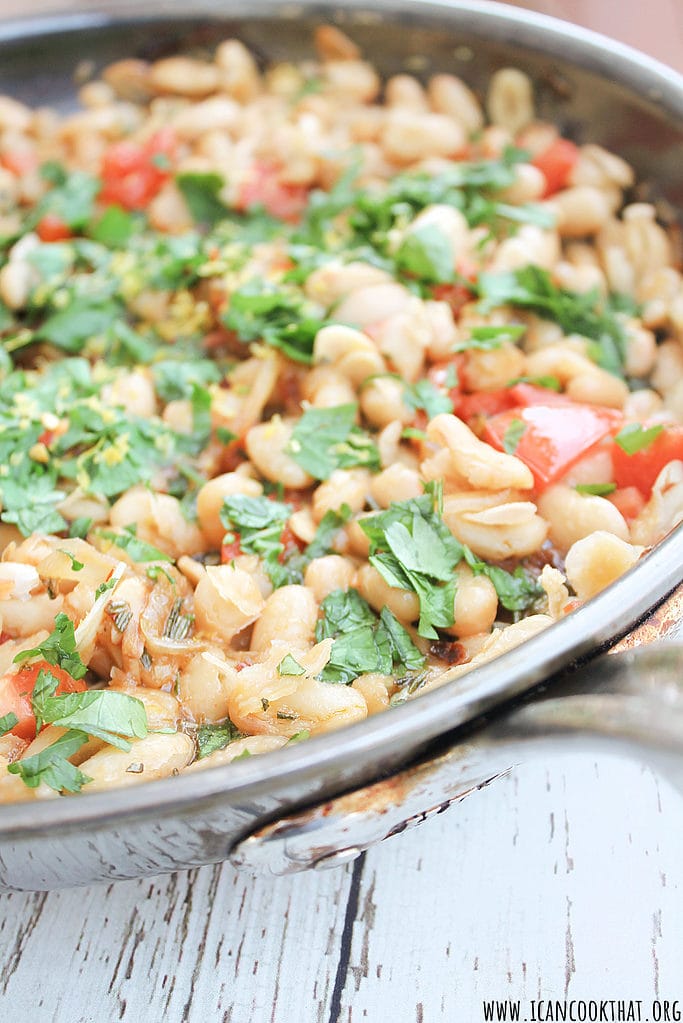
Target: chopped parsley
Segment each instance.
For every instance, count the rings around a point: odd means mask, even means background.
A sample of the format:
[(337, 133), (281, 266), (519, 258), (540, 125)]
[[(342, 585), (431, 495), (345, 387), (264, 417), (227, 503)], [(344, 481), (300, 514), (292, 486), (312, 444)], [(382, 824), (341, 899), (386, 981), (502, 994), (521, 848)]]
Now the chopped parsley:
[(294, 427), (288, 450), (292, 458), (307, 472), (316, 479), (327, 480), (337, 468), (363, 467), (374, 471), (380, 469), (380, 458), (378, 449), (367, 433), (355, 425), (358, 404), (350, 403), (345, 405), (329, 408), (310, 408), (305, 411)]
[(18, 653), (14, 658), (14, 663), (20, 663), (37, 658), (41, 658), (50, 664), (60, 667), (75, 679), (81, 679), (86, 674), (87, 668), (83, 663), (76, 647), (75, 632), (73, 622), (65, 613), (61, 612), (56, 616), (54, 630), (38, 647)]
[(140, 563), (155, 562), (173, 562), (172, 558), (151, 544), (137, 537), (137, 527), (134, 523), (117, 532), (100, 528), (94, 531), (96, 536), (114, 546), (127, 553), (132, 561)]
[(442, 413), (453, 413), (453, 403), (449, 396), (438, 390), (432, 382), (425, 378), (413, 384), (407, 384), (404, 389), (403, 400), (406, 405), (415, 410), (424, 410), (429, 420)]
[(521, 269), (501, 272), (485, 272), (480, 275), (477, 286), (481, 306), (484, 311), (508, 304), (534, 312), (557, 323), (566, 334), (576, 333), (591, 340), (593, 345), (589, 353), (598, 365), (618, 376), (623, 376), (626, 351), (626, 335), (610, 304), (595, 291), (579, 294), (557, 287), (547, 271), (537, 266), (530, 265)]
[(125, 751), (131, 748), (129, 739), (146, 737), (148, 731), (145, 708), (141, 701), (129, 695), (111, 690), (91, 690), (55, 695), (59, 681), (50, 671), (40, 671), (37, 677), (32, 696), (32, 705), (36, 718), (38, 729), (48, 724), (75, 730), (103, 740), (108, 744)]
[(287, 653), (277, 667), (278, 673), (282, 676), (299, 676), (305, 674), (305, 668), (292, 656), (294, 655)]
[(318, 677), (324, 681), (347, 684), (362, 674), (373, 672), (403, 676), (408, 671), (420, 670), (426, 660), (413, 642), (408, 632), (385, 606), (379, 618), (354, 588), (347, 591), (335, 590), (324, 599), (321, 605), (322, 617), (316, 626), (316, 639), (334, 638), (329, 660)]
[(579, 494), (591, 496), (605, 496), (613, 493), (616, 489), (616, 484), (607, 482), (605, 483), (577, 484), (574, 488)]
[(487, 325), (471, 327), (469, 339), (455, 345), (452, 351), (457, 352), (472, 350), (491, 351), (499, 349), (504, 342), (516, 342), (524, 333), (526, 328), (522, 325), (510, 324), (501, 326)]
[(452, 535), (434, 507), (435, 499), (431, 492), (421, 497), (403, 502), (393, 502), (386, 511), (359, 520), (359, 524), (370, 540), (370, 562), (389, 585), (415, 592), (419, 599), (420, 609), (418, 633), (427, 638), (438, 638), (437, 628), (450, 628), (454, 622), (454, 601), (456, 589), (455, 567), (463, 558), (474, 573), (487, 575), (491, 580), (504, 607), (515, 612), (531, 607), (541, 594), (540, 587), (519, 567), (513, 574), (482, 561)]
[(196, 734), (197, 748), (197, 759), (201, 760), (215, 752), (223, 749), (236, 740), (245, 737), (227, 718), (223, 721), (218, 723), (200, 725)]
[(213, 172), (184, 172), (175, 176), (176, 183), (185, 200), (193, 218), (198, 224), (213, 226), (225, 219), (229, 216), (229, 211), (220, 198), (220, 193), (225, 183), (220, 174)]
[(623, 427), (619, 433), (614, 437), (615, 441), (627, 455), (632, 455), (650, 446), (663, 431), (664, 427), (660, 424), (648, 428), (636, 423), (630, 423)]
[(513, 418), (506, 430), (503, 439), (503, 447), (505, 452), (509, 454), (514, 455), (521, 439), (526, 431), (527, 425), (521, 419)]
[(452, 282), (454, 275), (454, 256), (453, 247), (448, 237), (435, 224), (426, 224), (415, 228), (406, 235), (394, 256), (397, 268), (426, 283), (435, 284)]
[(221, 317), (223, 324), (234, 332), (241, 342), (261, 341), (284, 352), (291, 360), (307, 364), (312, 362), (313, 347), (316, 334), (327, 322), (319, 316), (317, 310), (294, 289), (279, 288), (258, 280), (252, 280), (231, 294), (227, 311)]
[(32, 756), (23, 758), (7, 766), (8, 773), (19, 775), (28, 787), (35, 788), (42, 783), (57, 791), (78, 792), (92, 779), (77, 768), (67, 759), (80, 749), (88, 739), (86, 733), (78, 730), (69, 730), (53, 743)]
[(0, 717), (0, 738), (13, 730), (12, 729), (18, 724), (18, 718), (16, 714), (12, 712), (10, 712)]

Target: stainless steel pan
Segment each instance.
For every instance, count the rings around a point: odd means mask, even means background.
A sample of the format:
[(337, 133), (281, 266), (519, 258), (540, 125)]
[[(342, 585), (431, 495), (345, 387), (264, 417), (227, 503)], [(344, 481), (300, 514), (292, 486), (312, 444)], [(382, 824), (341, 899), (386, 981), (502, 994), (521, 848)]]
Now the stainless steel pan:
[[(683, 762), (683, 645), (663, 644), (595, 658), (650, 614), (649, 625), (635, 632), (633, 642), (664, 633), (678, 621), (683, 596), (678, 592), (652, 616), (652, 610), (683, 580), (683, 529), (679, 529), (628, 574), (593, 601), (530, 642), (455, 683), (340, 732), (233, 765), (107, 793), (0, 807), (0, 888), (39, 890), (157, 873), (225, 859), (277, 873), (344, 863), (370, 844), (421, 821), (501, 773), (529, 752), (552, 753), (562, 743), (616, 746), (645, 757), (676, 779)], [(346, 0), (343, 7), (305, 2), (284, 7), (271, 3), (193, 2), (191, 17), (179, 2), (148, 2), (142, 19), (137, 4), (124, 0), (115, 4), (90, 3), (88, 13), (0, 24), (0, 89), (32, 103), (65, 106), (73, 101), (73, 70), (83, 59), (100, 64), (125, 55), (153, 57), (237, 35), (266, 60), (310, 56), (312, 26), (328, 20), (342, 24), (383, 72), (454, 70), (480, 91), (495, 68), (520, 65), (535, 78), (540, 113), (580, 140), (594, 140), (623, 155), (634, 165), (644, 190), (663, 201), (668, 216), (683, 207), (683, 77), (611, 41), (557, 21), (489, 3), (424, 3), (413, 0), (373, 1), (368, 7)]]

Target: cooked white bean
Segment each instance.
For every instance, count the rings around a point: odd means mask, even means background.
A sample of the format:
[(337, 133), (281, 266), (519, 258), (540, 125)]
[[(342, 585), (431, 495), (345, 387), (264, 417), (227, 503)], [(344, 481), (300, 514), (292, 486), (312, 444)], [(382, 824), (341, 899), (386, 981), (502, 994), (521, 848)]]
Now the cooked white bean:
[(468, 134), (472, 134), (480, 130), (483, 125), (483, 113), (479, 102), (474, 94), (459, 77), (448, 74), (439, 74), (432, 77), (429, 82), (428, 91), (429, 98), (434, 109), (439, 113), (446, 114), (460, 124)]
[(504, 68), (494, 73), (491, 79), (487, 99), (487, 111), (493, 124), (508, 129), (513, 135), (529, 125), (534, 118), (534, 104), (532, 83), (529, 77), (517, 68)]
[(595, 531), (574, 543), (566, 554), (565, 569), (567, 578), (580, 600), (586, 600), (600, 592), (621, 576), (637, 562), (642, 552), (642, 548), (631, 544), (611, 532)]
[(184, 710), (196, 722), (217, 722), (225, 719), (228, 713), (228, 688), (224, 675), (201, 654), (196, 654), (180, 674), (176, 688), (178, 699)]
[(314, 519), (319, 523), (328, 510), (338, 511), (345, 503), (350, 508), (352, 513), (359, 513), (365, 505), (370, 487), (371, 476), (367, 470), (359, 469), (342, 470), (338, 469), (333, 472), (329, 479), (321, 483), (313, 493), (312, 510)]
[(435, 443), (442, 445), (448, 450), (450, 461), (456, 474), (467, 480), (472, 487), (496, 490), (506, 487), (528, 490), (534, 486), (533, 475), (526, 465), (512, 455), (497, 451), (478, 439), (468, 426), (454, 415), (440, 413), (427, 426), (427, 437)]
[(377, 570), (371, 565), (367, 564), (361, 566), (357, 574), (356, 583), (358, 591), (371, 606), (379, 613), (386, 606), (402, 624), (409, 624), (417, 620), (419, 616), (419, 601), (417, 595), (411, 591), (389, 586)]
[(529, 501), (515, 499), (513, 492), (492, 494), (479, 491), (470, 491), (445, 497), (443, 516), (445, 523), (456, 538), (471, 548), (478, 557), (491, 561), (500, 561), (510, 557), (523, 557), (533, 553), (541, 547), (548, 534), (548, 524), (537, 512), (536, 505)]
[(320, 603), (333, 591), (337, 589), (346, 590), (352, 586), (355, 575), (355, 569), (352, 563), (346, 558), (336, 554), (331, 554), (312, 560), (306, 568), (304, 579), (305, 586), (313, 592), (316, 601)]
[(106, 747), (84, 761), (80, 766), (83, 773), (91, 779), (86, 791), (93, 792), (116, 787), (125, 787), (176, 774), (188, 765), (194, 756), (195, 748), (193, 740), (187, 735), (181, 732), (173, 734), (151, 734), (142, 739), (134, 740), (129, 751)]
[(248, 455), (262, 476), (271, 481), (295, 489), (302, 489), (310, 486), (313, 481), (311, 476), (292, 458), (288, 451), (294, 426), (294, 421), (283, 419), (279, 416), (274, 416), (271, 420), (252, 427), (246, 435), (245, 444)]
[(561, 551), (566, 551), (577, 541), (596, 531), (608, 532), (626, 541), (629, 535), (628, 527), (622, 515), (614, 505), (604, 497), (580, 494), (571, 487), (556, 485), (547, 489), (538, 499), (538, 507), (541, 514), (549, 523), (551, 539)]
[(318, 613), (318, 604), (313, 593), (307, 586), (289, 585), (276, 589), (268, 599), (254, 627), (251, 646), (253, 650), (267, 651), (273, 642), (277, 640), (295, 647), (305, 650), (312, 645)]
[(458, 637), (468, 637), (476, 634), (489, 632), (496, 618), (498, 606), (498, 597), (494, 586), (490, 579), (482, 575), (474, 575), (468, 566), (461, 564), (456, 567), (457, 584), (454, 605), (454, 625), (446, 630), (451, 634)]

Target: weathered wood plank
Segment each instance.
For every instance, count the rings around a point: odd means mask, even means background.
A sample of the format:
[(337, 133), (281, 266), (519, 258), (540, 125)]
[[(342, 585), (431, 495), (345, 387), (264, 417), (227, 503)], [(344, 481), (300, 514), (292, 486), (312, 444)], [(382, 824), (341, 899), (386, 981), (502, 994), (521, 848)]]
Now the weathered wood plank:
[(683, 800), (646, 771), (626, 762), (565, 757), (546, 766), (529, 764), (421, 828), (373, 850), (352, 869), (273, 880), (236, 874), (230, 867), (208, 868), (166, 878), (46, 895), (0, 895), (0, 1020), (28, 1013), (34, 1023), (223, 1021), (237, 1023), (333, 1023), (344, 1021), (478, 1021), (483, 997), (677, 997), (680, 993), (680, 950), (683, 945), (683, 898), (678, 837), (683, 825)]

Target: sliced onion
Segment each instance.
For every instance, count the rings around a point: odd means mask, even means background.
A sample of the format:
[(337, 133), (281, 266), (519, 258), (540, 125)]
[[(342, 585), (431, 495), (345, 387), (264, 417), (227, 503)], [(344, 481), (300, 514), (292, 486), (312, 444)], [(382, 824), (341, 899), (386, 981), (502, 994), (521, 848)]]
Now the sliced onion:
[(23, 563), (7, 561), (0, 563), (0, 600), (15, 599), (26, 601), (30, 599), (31, 591), (40, 585), (40, 578), (38, 572), (33, 566)]
[[(53, 551), (37, 564), (38, 574), (44, 579), (51, 579), (75, 584), (83, 582), (90, 586), (96, 587), (110, 577), (112, 570), (118, 563), (115, 559), (98, 551), (94, 546), (79, 538), (72, 538), (62, 540), (56, 539), (50, 542)], [(72, 559), (81, 564), (82, 568), (76, 570)]]
[(127, 566), (122, 562), (117, 562), (114, 570), (107, 581), (113, 581), (113, 585), (103, 592), (97, 599), (90, 610), (80, 623), (75, 631), (76, 647), (84, 663), (88, 664), (94, 652), (96, 639), (101, 625), (106, 606), (112, 598)]

